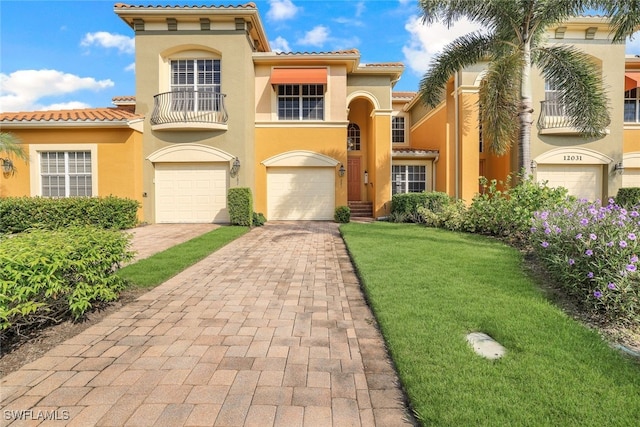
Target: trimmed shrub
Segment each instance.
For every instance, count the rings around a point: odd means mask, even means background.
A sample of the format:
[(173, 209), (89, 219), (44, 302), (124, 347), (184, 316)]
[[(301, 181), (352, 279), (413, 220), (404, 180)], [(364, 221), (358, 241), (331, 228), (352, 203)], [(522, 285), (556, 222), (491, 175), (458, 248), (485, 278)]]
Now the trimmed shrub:
[(59, 321), (70, 315), (77, 319), (98, 301), (111, 301), (116, 299), (126, 283), (114, 273), (121, 263), (132, 259), (133, 253), (129, 251), (130, 236), (120, 232), (89, 227), (70, 227), (65, 229), (55, 230), (34, 229), (0, 241), (0, 330), (17, 333), (53, 321)]
[(459, 231), (464, 230), (466, 207), (462, 200), (452, 200), (448, 204), (442, 207), (437, 211), (433, 211), (425, 207), (419, 207), (417, 213), (419, 222), (429, 227), (442, 228), (454, 231)]
[(335, 208), (334, 219), (336, 222), (341, 223), (349, 223), (350, 221), (350, 208), (347, 206), (339, 206)]
[(253, 207), (252, 194), (250, 188), (244, 187), (236, 187), (234, 188), (230, 188), (227, 196), (230, 221), (232, 225), (251, 226), (253, 222)]
[(395, 194), (392, 196), (391, 209), (391, 214), (392, 218), (405, 218), (405, 221), (415, 222), (419, 219), (418, 210), (419, 207), (423, 207), (433, 212), (437, 212), (450, 203), (450, 198), (446, 193), (438, 192), (422, 192), (418, 193), (407, 193)]
[(135, 227), (137, 223), (137, 211), (140, 205), (136, 200), (110, 196), (105, 198), (76, 197), (56, 199), (37, 197), (0, 198), (0, 232), (7, 233), (17, 233), (32, 228), (57, 229), (72, 226), (92, 226), (104, 229), (126, 229)]
[(266, 220), (265, 216), (261, 213), (259, 213), (253, 212), (253, 222), (252, 220), (253, 226), (262, 226), (265, 224)]
[[(485, 234), (508, 238), (514, 242), (526, 243), (534, 212), (551, 206), (562, 207), (569, 206), (573, 199), (568, 196), (568, 191), (563, 187), (553, 188), (547, 187), (546, 183), (539, 183), (533, 180), (532, 176), (520, 175), (519, 183), (516, 187), (510, 188), (511, 175), (504, 184), (495, 180), (489, 181), (484, 177), (479, 178), (484, 192), (475, 196), (465, 215), (465, 229), (470, 232)], [(498, 189), (500, 183), (504, 188), (503, 192)]]
[(629, 188), (620, 188), (616, 196), (615, 201), (619, 206), (629, 209), (640, 205), (640, 188), (636, 187), (631, 187)]
[(640, 320), (640, 263), (638, 257), (640, 253), (638, 226), (640, 215), (638, 210), (627, 210), (610, 200), (610, 205), (603, 207), (598, 203), (577, 202), (571, 208), (554, 208), (537, 212), (531, 230), (531, 244), (551, 274), (569, 295), (588, 308), (612, 320), (635, 324)]

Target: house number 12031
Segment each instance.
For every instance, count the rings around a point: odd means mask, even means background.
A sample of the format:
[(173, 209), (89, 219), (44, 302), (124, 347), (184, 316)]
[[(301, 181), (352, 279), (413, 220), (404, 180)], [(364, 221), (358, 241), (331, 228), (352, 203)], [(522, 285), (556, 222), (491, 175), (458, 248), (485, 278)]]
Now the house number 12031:
[(582, 160), (582, 156), (580, 155), (564, 155), (564, 161), (580, 161)]

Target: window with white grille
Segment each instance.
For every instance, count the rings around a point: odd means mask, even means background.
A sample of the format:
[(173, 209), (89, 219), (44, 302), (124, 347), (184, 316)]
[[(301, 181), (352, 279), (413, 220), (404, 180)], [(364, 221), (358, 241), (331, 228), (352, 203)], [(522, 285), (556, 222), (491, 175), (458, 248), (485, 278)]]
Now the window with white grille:
[(41, 195), (44, 197), (57, 197), (92, 196), (92, 172), (91, 151), (70, 151), (68, 152), (56, 151), (40, 153)]
[(401, 116), (393, 116), (392, 119), (392, 143), (405, 143), (405, 118)]
[(177, 111), (218, 111), (220, 107), (221, 79), (221, 61), (216, 59), (191, 59), (187, 60), (171, 60), (171, 76), (172, 110)]
[(324, 85), (312, 84), (295, 85), (289, 84), (278, 85), (278, 120), (324, 120)]
[(426, 165), (392, 165), (392, 194), (396, 194), (414, 192), (421, 192), (426, 190)]

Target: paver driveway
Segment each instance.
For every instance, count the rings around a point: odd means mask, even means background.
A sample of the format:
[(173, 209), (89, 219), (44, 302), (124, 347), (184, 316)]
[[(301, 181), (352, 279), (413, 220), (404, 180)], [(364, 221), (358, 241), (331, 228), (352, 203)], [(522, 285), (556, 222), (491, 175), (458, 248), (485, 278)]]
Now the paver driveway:
[(37, 425), (44, 416), (58, 418), (52, 425), (103, 426), (137, 425), (198, 426), (313, 426), (396, 426), (413, 424), (403, 404), (397, 381), (371, 314), (364, 301), (336, 224), (325, 222), (276, 222), (257, 228), (73, 338), (48, 352), (45, 356), (2, 379), (2, 424)]

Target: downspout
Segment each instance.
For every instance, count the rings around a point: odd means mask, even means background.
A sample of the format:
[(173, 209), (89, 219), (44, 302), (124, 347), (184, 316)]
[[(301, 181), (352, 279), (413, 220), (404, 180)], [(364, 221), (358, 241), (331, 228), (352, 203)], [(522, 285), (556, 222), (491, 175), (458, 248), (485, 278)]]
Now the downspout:
[(455, 165), (454, 169), (455, 173), (455, 198), (458, 199), (460, 194), (459, 187), (460, 178), (459, 175), (459, 115), (458, 85), (459, 85), (458, 79), (459, 75), (459, 71), (458, 70), (454, 75), (454, 106), (455, 110), (454, 115), (454, 133), (455, 155), (454, 157), (455, 161)]
[(432, 166), (432, 186), (431, 191), (436, 191), (436, 180), (437, 176), (436, 171), (436, 164), (438, 163), (439, 159), (439, 154), (438, 154), (433, 161)]

